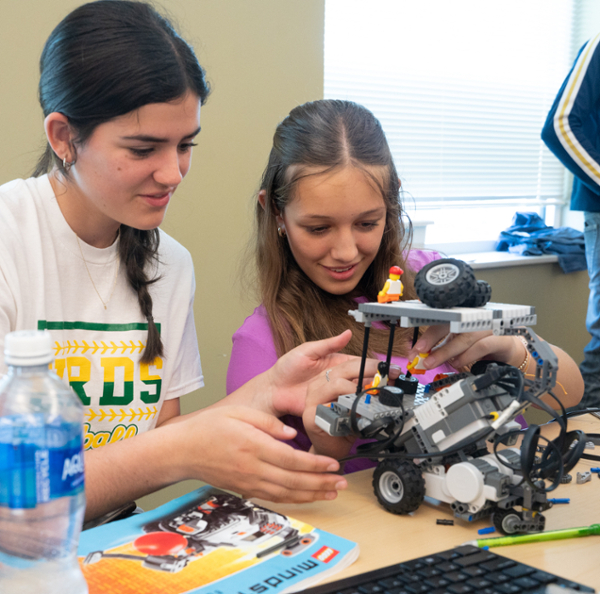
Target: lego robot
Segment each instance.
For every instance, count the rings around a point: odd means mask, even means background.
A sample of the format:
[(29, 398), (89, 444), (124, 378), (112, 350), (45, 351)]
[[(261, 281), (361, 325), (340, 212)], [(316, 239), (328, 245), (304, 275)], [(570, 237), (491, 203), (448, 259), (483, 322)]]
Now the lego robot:
[[(426, 496), (450, 505), (456, 517), (468, 521), (491, 515), (495, 528), (506, 534), (544, 530), (545, 520), (542, 512), (553, 505), (546, 497), (545, 480), (555, 481), (558, 473), (566, 472), (566, 466), (550, 452), (543, 456), (543, 465), (536, 447), (526, 449), (514, 447), (521, 426), (514, 420), (531, 402), (552, 389), (556, 382), (557, 358), (551, 348), (528, 327), (536, 323), (534, 307), (493, 303), (477, 307), (455, 307), (446, 305), (447, 298), (442, 307), (431, 307), (419, 301), (359, 304), (358, 309), (348, 312), (359, 322), (365, 324), (365, 339), (357, 393), (340, 396), (336, 402), (317, 407), (316, 424), (332, 436), (353, 435), (374, 440), (362, 446), (361, 456), (379, 460), (373, 478), (374, 491), (380, 504), (391, 513), (404, 514), (417, 510)], [(535, 377), (526, 376), (514, 367), (495, 363), (474, 367), (470, 373), (451, 374), (425, 387), (408, 374), (399, 378), (394, 385), (363, 391), (362, 387), (370, 326), (375, 322), (390, 322), (390, 345), (386, 362), (389, 369), (395, 325), (406, 328), (449, 323), (451, 333), (491, 330), (497, 335), (517, 335), (524, 338), (531, 358), (536, 362)], [(488, 442), (494, 443), (494, 454), (488, 451)], [(488, 291), (474, 287), (476, 294)]]

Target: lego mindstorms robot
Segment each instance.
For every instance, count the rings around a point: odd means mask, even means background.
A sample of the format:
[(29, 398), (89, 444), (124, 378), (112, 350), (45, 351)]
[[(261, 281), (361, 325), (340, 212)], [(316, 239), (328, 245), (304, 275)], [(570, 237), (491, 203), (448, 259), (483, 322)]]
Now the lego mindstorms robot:
[[(363, 303), (350, 313), (358, 322), (366, 324), (360, 377), (356, 393), (342, 396), (329, 405), (319, 405), (316, 415), (316, 425), (332, 436), (353, 435), (373, 441), (361, 445), (357, 456), (379, 460), (372, 479), (374, 490), (381, 505), (390, 512), (404, 515), (417, 510), (426, 496), (450, 505), (456, 517), (470, 522), (490, 514), (497, 529), (506, 534), (544, 530), (545, 520), (542, 512), (552, 506), (545, 495), (560, 483), (561, 476), (573, 467), (583, 451), (585, 435), (566, 434), (565, 420), (558, 417), (562, 430), (560, 436), (545, 447), (539, 445), (539, 426), (530, 427), (525, 433), (520, 447), (503, 447), (515, 445), (522, 427), (514, 420), (532, 401), (551, 413), (550, 408), (537, 398), (550, 391), (556, 384), (557, 358), (551, 348), (528, 327), (536, 323), (534, 307), (492, 303), (477, 307), (434, 308), (419, 301), (398, 301), (391, 303)], [(407, 373), (390, 386), (362, 389), (370, 326), (375, 322), (388, 322), (390, 327), (390, 339), (386, 364), (389, 368), (396, 324), (404, 328), (448, 324), (452, 334), (492, 329), (495, 335), (517, 335), (523, 338), (530, 356), (536, 363), (535, 374), (525, 376), (516, 368), (498, 363), (476, 364), (470, 372), (447, 375), (425, 387)], [(490, 441), (494, 452), (487, 449)]]

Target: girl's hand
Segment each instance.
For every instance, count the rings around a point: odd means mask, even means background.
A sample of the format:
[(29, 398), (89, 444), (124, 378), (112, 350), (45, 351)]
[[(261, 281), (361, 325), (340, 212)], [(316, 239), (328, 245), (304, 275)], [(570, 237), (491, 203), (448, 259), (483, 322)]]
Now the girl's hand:
[[(278, 359), (277, 363), (269, 370), (256, 378), (261, 383), (258, 392), (261, 396), (261, 401), (254, 400), (253, 407), (278, 416), (289, 414), (297, 416), (302, 416), (305, 407), (306, 393), (309, 382), (319, 375), (343, 362), (354, 361), (358, 370), (360, 363), (360, 358), (353, 356), (341, 354), (338, 351), (345, 347), (351, 337), (351, 331), (347, 330), (340, 335), (327, 339), (305, 343), (293, 349)], [(251, 385), (250, 381), (243, 388)]]
[(428, 328), (419, 339), (408, 355), (409, 362), (420, 353), (432, 352), (422, 363), (422, 366), (428, 369), (434, 369), (447, 362), (459, 371), (479, 360), (485, 359), (506, 363), (518, 368), (525, 360), (527, 352), (522, 340), (516, 336), (494, 336), (492, 331), (484, 331), (455, 334), (449, 333), (449, 325), (436, 325)]
[(279, 358), (273, 367), (252, 379), (225, 398), (216, 403), (212, 407), (227, 405), (241, 405), (250, 407), (278, 417), (288, 414), (301, 417), (304, 411), (308, 383), (319, 374), (343, 362), (352, 360), (360, 363), (360, 358), (337, 352), (345, 347), (351, 337), (351, 331), (347, 330), (340, 335), (327, 339), (305, 343), (293, 349)]
[(86, 519), (95, 518), (117, 508), (124, 503), (183, 480), (201, 480), (220, 488), (231, 490), (247, 497), (258, 497), (277, 502), (283, 501), (295, 503), (335, 499), (338, 490), (347, 488), (347, 481), (336, 473), (340, 464), (334, 459), (294, 449), (282, 441), (292, 439), (297, 432), (271, 415), (241, 406), (222, 406), (206, 408), (183, 416), (174, 416), (155, 429), (105, 447), (85, 452), (86, 490)]
[(257, 497), (276, 502), (305, 502), (336, 498), (338, 490), (347, 488), (346, 480), (334, 473), (339, 470), (339, 464), (333, 459), (294, 449), (280, 440), (291, 440), (297, 432), (272, 416), (259, 411), (239, 406), (229, 406), (201, 410), (161, 429), (172, 432), (168, 455), (179, 468), (175, 470), (178, 479), (199, 479), (218, 487), (240, 493), (245, 497)]
[[(356, 380), (359, 376), (360, 360), (349, 360), (326, 372), (321, 374), (309, 383), (307, 393), (305, 410), (303, 416), (303, 423), (312, 444), (314, 452), (339, 459), (347, 455), (356, 437), (352, 435), (341, 437), (333, 437), (317, 426), (315, 421), (317, 405), (322, 404), (328, 404), (334, 401), (341, 395), (355, 393), (357, 387)], [(365, 370), (365, 375), (371, 377), (376, 373), (378, 361), (369, 359), (366, 363)]]
[[(422, 365), (427, 369), (433, 369), (447, 362), (459, 371), (469, 367), (478, 360), (491, 360), (509, 364), (521, 370), (526, 377), (532, 377), (535, 364), (518, 336), (495, 336), (489, 331), (455, 334), (448, 333), (449, 325), (430, 326), (419, 339), (408, 355), (409, 361), (420, 353), (425, 353), (431, 350), (431, 354), (423, 360)], [(582, 376), (575, 361), (565, 352), (557, 346), (550, 345), (557, 358), (558, 370), (554, 392), (565, 408), (575, 406), (581, 399), (584, 387)], [(560, 408), (558, 402), (546, 394), (542, 399), (554, 409)]]

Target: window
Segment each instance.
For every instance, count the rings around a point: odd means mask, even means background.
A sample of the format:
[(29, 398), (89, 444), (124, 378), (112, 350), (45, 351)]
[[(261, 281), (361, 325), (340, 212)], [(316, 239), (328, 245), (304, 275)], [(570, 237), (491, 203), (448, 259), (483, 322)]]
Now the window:
[(565, 170), (540, 139), (542, 125), (579, 46), (574, 34), (577, 0), (451, 0), (326, 0), (325, 23), (325, 97), (349, 99), (366, 105), (379, 118), (387, 134), (402, 183), (405, 207), (413, 221), (433, 221), (427, 232), (427, 243), (450, 252), (491, 249), (500, 231), (509, 226), (516, 210), (535, 211), (546, 217), (547, 224), (556, 225), (555, 214), (565, 202)]

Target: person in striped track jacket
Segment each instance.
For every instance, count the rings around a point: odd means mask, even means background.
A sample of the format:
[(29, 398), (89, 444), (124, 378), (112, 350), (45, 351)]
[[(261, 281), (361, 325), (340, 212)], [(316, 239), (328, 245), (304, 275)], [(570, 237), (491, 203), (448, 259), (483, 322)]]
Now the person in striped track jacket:
[(581, 48), (571, 69), (557, 95), (542, 130), (542, 139), (551, 151), (574, 176), (570, 206), (571, 210), (584, 211), (585, 226), (584, 231), (586, 258), (590, 280), (589, 285), (590, 290), (586, 323), (591, 339), (584, 350), (585, 356), (580, 368), (585, 384), (584, 396), (577, 409), (600, 407), (600, 32)]

